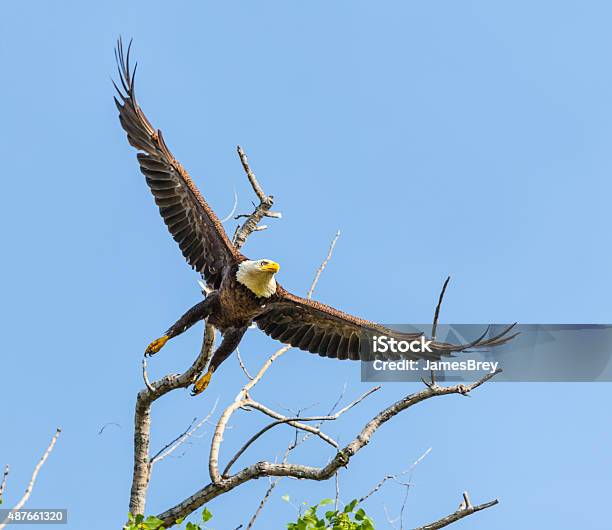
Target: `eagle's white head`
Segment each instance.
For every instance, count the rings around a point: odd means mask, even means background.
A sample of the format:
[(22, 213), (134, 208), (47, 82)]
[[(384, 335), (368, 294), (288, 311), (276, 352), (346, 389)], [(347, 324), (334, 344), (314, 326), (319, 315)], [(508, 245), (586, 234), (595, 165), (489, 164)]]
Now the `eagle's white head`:
[(240, 263), (236, 275), (237, 281), (246, 287), (257, 296), (267, 298), (276, 293), (276, 282), (274, 276), (280, 269), (279, 263), (266, 259), (260, 260), (247, 260)]

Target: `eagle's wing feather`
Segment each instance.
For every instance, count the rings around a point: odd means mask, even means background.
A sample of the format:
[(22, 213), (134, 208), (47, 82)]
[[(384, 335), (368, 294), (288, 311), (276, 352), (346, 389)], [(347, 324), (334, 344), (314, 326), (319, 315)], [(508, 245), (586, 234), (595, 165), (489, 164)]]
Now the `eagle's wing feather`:
[[(291, 294), (279, 286), (277, 293), (277, 300), (267, 304), (265, 311), (255, 320), (259, 328), (274, 339), (297, 348), (325, 357), (356, 360), (371, 360), (372, 356), (364, 341), (370, 341), (373, 335), (384, 335), (400, 340), (410, 341), (420, 339), (423, 333), (402, 333), (342, 312), (332, 307)], [(452, 344), (434, 341), (429, 346), (433, 352), (401, 354), (402, 357), (416, 359), (421, 358), (438, 359), (442, 356), (466, 350), (500, 345), (512, 339), (516, 334), (509, 335), (513, 325), (508, 327), (499, 334), (490, 338), (485, 338), (488, 330), (476, 340), (466, 344)], [(380, 357), (392, 359), (401, 355), (388, 353)]]
[(129, 143), (141, 152), (137, 155), (141, 170), (152, 192), (161, 214), (172, 236), (178, 243), (183, 255), (191, 266), (203, 275), (209, 285), (218, 289), (225, 268), (244, 258), (235, 248), (227, 236), (220, 221), (200, 193), (187, 172), (173, 156), (164, 141), (161, 131), (155, 130), (140, 108), (136, 100), (134, 90), (134, 75), (136, 68), (130, 70), (129, 58), (130, 48), (124, 56), (121, 40), (116, 48), (116, 54), (122, 90), (115, 84), (120, 99), (115, 98), (121, 124), (127, 135)]

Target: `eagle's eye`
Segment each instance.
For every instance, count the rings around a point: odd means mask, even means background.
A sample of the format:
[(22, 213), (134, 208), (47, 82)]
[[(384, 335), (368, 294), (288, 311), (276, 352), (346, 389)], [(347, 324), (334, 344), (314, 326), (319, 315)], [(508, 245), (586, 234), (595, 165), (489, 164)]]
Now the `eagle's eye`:
[(269, 263), (265, 260), (262, 260), (260, 263), (261, 266), (265, 266)]

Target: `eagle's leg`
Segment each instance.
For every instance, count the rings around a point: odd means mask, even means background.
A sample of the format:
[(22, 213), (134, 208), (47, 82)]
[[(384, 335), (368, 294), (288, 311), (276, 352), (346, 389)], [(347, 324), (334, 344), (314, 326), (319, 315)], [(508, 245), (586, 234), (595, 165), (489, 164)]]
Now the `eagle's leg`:
[(212, 293), (205, 300), (195, 305), (182, 316), (166, 332), (163, 336), (151, 342), (145, 350), (145, 356), (151, 356), (159, 351), (166, 343), (170, 339), (182, 333), (199, 321), (209, 316), (216, 298), (216, 294)]
[(205, 374), (196, 381), (192, 390), (191, 395), (196, 396), (205, 390), (209, 384), (213, 373), (223, 362), (238, 346), (242, 338), (248, 327), (230, 328), (224, 331), (222, 342), (214, 353), (210, 362), (208, 370)]

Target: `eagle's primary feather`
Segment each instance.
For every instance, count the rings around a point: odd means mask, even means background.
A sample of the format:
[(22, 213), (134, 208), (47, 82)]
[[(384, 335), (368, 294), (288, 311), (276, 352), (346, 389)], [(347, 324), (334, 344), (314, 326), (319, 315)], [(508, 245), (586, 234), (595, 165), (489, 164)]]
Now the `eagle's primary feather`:
[[(190, 310), (160, 339), (151, 344), (147, 352), (154, 353), (171, 337), (177, 335), (201, 318), (206, 318), (224, 333), (225, 339), (211, 360), (211, 372), (235, 349), (246, 328), (254, 322), (270, 337), (305, 351), (332, 358), (357, 360), (370, 357), (362, 343), (372, 336), (384, 334), (399, 340), (413, 340), (421, 338), (422, 333), (401, 333), (342, 312), (332, 307), (291, 294), (276, 282), (273, 291), (263, 296), (256, 294), (240, 281), (240, 264), (253, 263), (237, 250), (227, 236), (220, 221), (198, 190), (187, 172), (168, 149), (160, 130), (155, 130), (138, 105), (134, 91), (134, 76), (136, 68), (130, 69), (130, 46), (125, 55), (120, 39), (116, 51), (121, 88), (115, 84), (120, 99), (115, 98), (121, 124), (127, 135), (129, 143), (139, 151), (137, 157), (142, 171), (165, 223), (189, 264), (202, 275), (213, 292), (207, 299)], [(435, 359), (451, 353), (503, 344), (512, 338), (510, 326), (492, 338), (485, 338), (486, 333), (476, 340), (465, 344), (451, 344), (433, 341), (430, 346), (433, 352), (412, 354), (413, 358), (425, 357)], [(262, 259), (259, 263), (273, 263)]]

